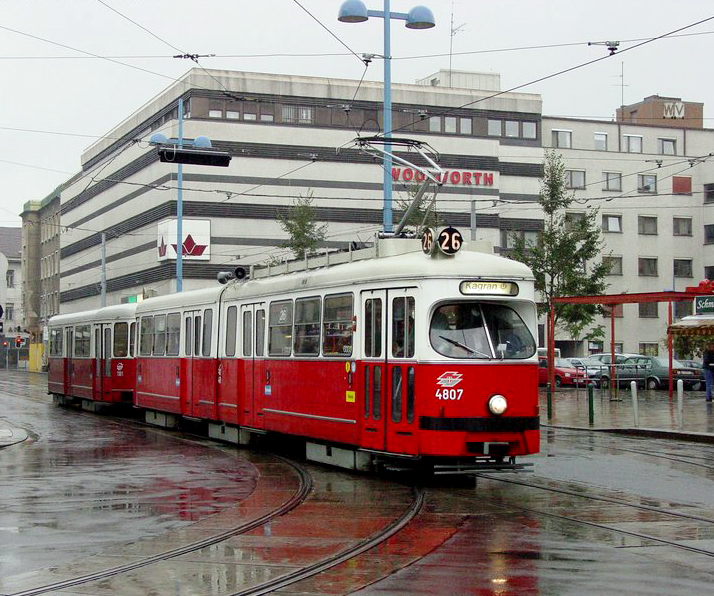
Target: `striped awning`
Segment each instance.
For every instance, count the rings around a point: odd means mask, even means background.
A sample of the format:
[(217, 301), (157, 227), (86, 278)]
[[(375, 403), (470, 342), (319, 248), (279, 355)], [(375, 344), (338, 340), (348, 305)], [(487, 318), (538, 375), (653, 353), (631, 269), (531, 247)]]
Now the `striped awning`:
[(674, 335), (697, 336), (714, 336), (714, 317), (710, 315), (694, 315), (685, 317), (679, 321), (669, 326), (668, 332)]

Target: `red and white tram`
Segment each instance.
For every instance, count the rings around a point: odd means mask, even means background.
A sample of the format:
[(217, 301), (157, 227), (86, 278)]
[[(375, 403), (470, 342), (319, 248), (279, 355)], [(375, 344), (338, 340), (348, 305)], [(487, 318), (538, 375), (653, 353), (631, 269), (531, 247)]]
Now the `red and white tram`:
[(127, 304), (102, 308), (97, 310), (56, 316), (49, 321), (48, 388), (58, 402), (63, 404), (80, 401), (86, 409), (95, 409), (103, 404), (132, 403), (135, 383), (134, 372), (134, 350), (136, 330), (135, 314), (136, 304)]
[[(360, 260), (357, 253), (337, 255), (347, 262), (279, 274), (257, 271), (248, 280), (234, 280), (223, 286), (149, 299), (136, 305), (135, 319), (137, 328), (134, 404), (147, 410), (147, 420), (173, 426), (183, 417), (206, 420), (212, 436), (246, 444), (254, 434), (275, 433), (305, 437), (307, 458), (352, 468), (368, 469), (378, 463), (437, 466), (441, 471), (516, 466), (514, 457), (539, 451), (537, 319), (532, 272), (523, 264), (487, 253), (462, 250), (451, 256), (440, 253), (424, 254), (416, 241), (393, 239), (380, 242), (379, 257)], [(66, 381), (51, 372), (50, 393), (66, 393)], [(81, 315), (96, 329), (101, 310)], [(51, 331), (69, 327), (62, 316), (51, 320)]]

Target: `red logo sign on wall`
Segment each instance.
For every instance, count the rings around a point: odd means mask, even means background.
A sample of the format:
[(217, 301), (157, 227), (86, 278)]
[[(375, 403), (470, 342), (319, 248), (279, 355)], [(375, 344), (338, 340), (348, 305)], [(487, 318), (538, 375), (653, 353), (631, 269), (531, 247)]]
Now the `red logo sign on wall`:
[[(186, 238), (183, 243), (182, 250), (182, 256), (193, 256), (197, 257), (202, 256), (204, 252), (208, 245), (202, 245), (196, 244), (192, 236), (189, 234)], [(177, 245), (172, 243), (173, 250), (176, 251)]]
[[(444, 184), (475, 186), (493, 186), (494, 182), (493, 172), (484, 172), (465, 170), (454, 170), (452, 171), (445, 171), (441, 174), (436, 176), (438, 180)], [(425, 180), (424, 174), (411, 168), (392, 168), (392, 177), (394, 181), (399, 181), (408, 182), (412, 181), (421, 182)]]

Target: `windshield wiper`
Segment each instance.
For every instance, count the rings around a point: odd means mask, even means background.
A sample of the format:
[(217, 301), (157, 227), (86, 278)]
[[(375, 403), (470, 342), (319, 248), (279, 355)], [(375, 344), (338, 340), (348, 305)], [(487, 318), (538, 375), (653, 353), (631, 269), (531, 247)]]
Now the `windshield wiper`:
[(440, 338), (456, 346), (466, 350), (470, 353), (474, 354), (478, 354), (489, 359), (493, 358), (488, 354), (484, 353), (474, 349), (469, 346), (451, 338), (441, 335), (439, 335)]

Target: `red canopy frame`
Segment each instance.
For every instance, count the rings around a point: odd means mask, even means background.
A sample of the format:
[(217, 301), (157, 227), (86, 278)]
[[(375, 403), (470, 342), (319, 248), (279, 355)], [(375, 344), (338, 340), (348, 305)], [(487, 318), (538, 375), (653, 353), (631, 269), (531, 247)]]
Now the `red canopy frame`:
[(684, 291), (671, 291), (625, 294), (611, 294), (588, 296), (557, 297), (552, 299), (548, 315), (547, 327), (548, 379), (552, 391), (555, 391), (555, 372), (554, 365), (555, 343), (555, 304), (594, 304), (612, 306), (610, 315), (611, 323), (611, 378), (615, 378), (614, 370), (615, 358), (615, 306), (627, 303), (651, 303), (668, 302), (668, 338), (669, 362), (669, 397), (673, 397), (673, 374), (672, 370), (673, 356), (673, 345), (672, 334), (669, 328), (672, 324), (673, 314), (672, 304), (677, 301), (690, 300), (699, 295), (714, 294), (714, 282), (705, 279), (696, 286), (687, 287)]

